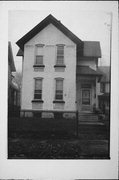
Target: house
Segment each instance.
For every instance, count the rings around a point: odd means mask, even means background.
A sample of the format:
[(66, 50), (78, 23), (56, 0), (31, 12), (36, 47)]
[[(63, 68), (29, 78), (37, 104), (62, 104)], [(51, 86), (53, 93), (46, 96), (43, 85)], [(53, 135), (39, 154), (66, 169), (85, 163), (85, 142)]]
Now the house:
[(75, 117), (76, 111), (81, 112), (93, 112), (94, 105), (98, 108), (98, 100), (97, 85), (101, 78), (101, 74), (98, 70), (98, 59), (101, 58), (101, 52), (100, 43), (96, 41), (83, 41), (75, 35), (61, 23), (61, 22), (51, 15), (49, 15), (42, 21), (20, 39), (16, 43), (20, 48), (16, 56), (22, 56), (23, 64), (23, 74), (21, 96), (21, 116), (31, 117), (36, 115), (44, 117), (51, 117), (57, 113), (66, 117)]
[(99, 107), (103, 112), (104, 113), (108, 113), (109, 115), (110, 105), (110, 67), (108, 66), (100, 66), (99, 68), (98, 66), (98, 71), (99, 69), (100, 73), (102, 73), (102, 77), (100, 81), (100, 86), (98, 98), (99, 100)]
[(13, 55), (12, 50), (11, 42), (8, 42), (8, 115), (9, 117), (18, 114), (19, 106), (19, 88), (16, 82), (15, 83), (15, 79), (13, 73), (16, 72), (16, 68), (15, 67)]

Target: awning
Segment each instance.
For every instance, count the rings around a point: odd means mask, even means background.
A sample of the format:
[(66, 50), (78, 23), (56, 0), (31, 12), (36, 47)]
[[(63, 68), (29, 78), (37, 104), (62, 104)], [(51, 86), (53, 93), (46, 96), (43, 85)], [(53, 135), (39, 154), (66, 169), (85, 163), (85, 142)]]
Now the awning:
[(97, 71), (93, 69), (88, 66), (77, 66), (76, 73), (78, 75), (85, 75), (98, 76), (102, 76), (102, 75), (99, 71), (98, 73), (98, 69)]

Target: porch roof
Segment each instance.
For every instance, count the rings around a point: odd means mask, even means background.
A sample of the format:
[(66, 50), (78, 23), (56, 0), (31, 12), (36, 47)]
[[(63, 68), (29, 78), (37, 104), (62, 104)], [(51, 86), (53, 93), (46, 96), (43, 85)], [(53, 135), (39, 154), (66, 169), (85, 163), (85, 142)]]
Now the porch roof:
[(89, 75), (93, 76), (91, 75), (96, 76), (102, 76), (102, 74), (97, 70), (98, 71), (94, 70), (88, 66), (77, 66), (76, 73), (78, 75)]
[(98, 95), (99, 99), (110, 99), (110, 93), (102, 93), (104, 94)]

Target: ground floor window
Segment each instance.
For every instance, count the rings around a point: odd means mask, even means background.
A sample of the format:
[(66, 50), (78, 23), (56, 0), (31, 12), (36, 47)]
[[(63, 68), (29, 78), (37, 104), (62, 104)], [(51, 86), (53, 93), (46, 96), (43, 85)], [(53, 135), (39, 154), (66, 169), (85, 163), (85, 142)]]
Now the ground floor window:
[(34, 99), (38, 99), (41, 100), (42, 98), (42, 78), (37, 78), (39, 79), (35, 79), (35, 84), (34, 95)]
[(56, 79), (56, 84), (55, 97), (56, 100), (63, 100), (63, 79), (59, 78)]

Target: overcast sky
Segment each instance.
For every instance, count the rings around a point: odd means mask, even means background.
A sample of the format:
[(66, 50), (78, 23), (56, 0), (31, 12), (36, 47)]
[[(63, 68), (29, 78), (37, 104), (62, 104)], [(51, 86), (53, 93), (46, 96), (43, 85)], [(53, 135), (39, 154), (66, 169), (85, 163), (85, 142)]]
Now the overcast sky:
[[(110, 27), (107, 25), (110, 25), (110, 21), (111, 17), (109, 13), (111, 9), (111, 5), (109, 2), (109, 9), (107, 8), (104, 10), (95, 10), (95, 11), (90, 8), (91, 4), (88, 6), (90, 7), (83, 10), (82, 9), (79, 2), (69, 2), (71, 3), (63, 2), (47, 2), (47, 9), (46, 7), (46, 3), (42, 1), (40, 10), (36, 9), (37, 10), (12, 10), (8, 12), (8, 40), (11, 41), (15, 63), (17, 71), (21, 71), (21, 57), (17, 57), (16, 54), (19, 48), (18, 47), (15, 43), (23, 36), (41, 21), (50, 14), (51, 14), (56, 18), (61, 21), (62, 24), (64, 25), (76, 35), (80, 39), (86, 41), (100, 41), (101, 49), (102, 53), (102, 57), (100, 61), (99, 65), (109, 65), (110, 55)], [(99, 5), (94, 2), (93, 6), (94, 6), (98, 9)], [(102, 5), (103, 7), (103, 3), (102, 1)]]

